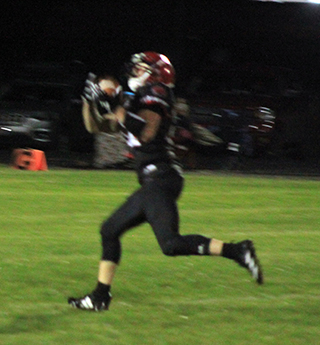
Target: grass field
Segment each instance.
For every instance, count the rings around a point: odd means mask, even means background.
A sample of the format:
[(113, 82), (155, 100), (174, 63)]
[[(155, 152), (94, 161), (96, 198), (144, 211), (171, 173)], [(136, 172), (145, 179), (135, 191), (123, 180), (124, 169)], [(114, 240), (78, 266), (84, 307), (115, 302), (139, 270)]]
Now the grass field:
[(161, 252), (149, 227), (145, 225), (130, 232), (123, 239), (123, 258), (112, 290), (114, 298), (109, 311), (101, 313), (85, 312), (73, 309), (66, 304), (69, 295), (77, 296), (91, 291), (96, 283), (97, 265), (100, 255), (99, 227), (102, 220), (137, 187), (136, 176), (130, 171), (50, 170), (46, 172), (21, 171), (2, 166), (0, 170), (0, 205), (1, 209), (0, 246), (0, 271), (1, 283), (0, 306), (0, 345), (27, 344), (34, 345), (98, 344), (119, 345), (247, 345), (320, 344), (320, 261), (319, 257), (320, 235), (320, 181), (294, 178), (261, 177), (187, 173), (184, 193), (179, 201), (182, 233), (198, 233), (229, 241), (250, 238), (254, 240), (265, 272), (265, 285), (257, 286), (246, 271), (227, 259), (206, 257), (165, 257)]

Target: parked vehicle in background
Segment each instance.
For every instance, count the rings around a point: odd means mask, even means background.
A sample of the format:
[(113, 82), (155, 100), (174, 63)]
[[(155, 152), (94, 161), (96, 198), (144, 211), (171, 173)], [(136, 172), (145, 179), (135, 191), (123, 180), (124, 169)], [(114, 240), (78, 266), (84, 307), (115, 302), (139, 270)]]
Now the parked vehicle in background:
[(0, 147), (28, 147), (45, 150), (51, 150), (63, 147), (72, 150), (89, 150), (92, 146), (92, 137), (83, 129), (81, 113), (81, 101), (80, 96), (82, 89), (83, 75), (75, 74), (64, 66), (49, 64), (37, 64), (24, 66), (11, 81), (2, 87), (0, 98)]
[(62, 114), (68, 113), (70, 88), (65, 85), (46, 83), (38, 83), (20, 80), (15, 80), (6, 86), (4, 91), (0, 98), (0, 142), (2, 145), (21, 146), (27, 146), (42, 149), (55, 148), (58, 144), (59, 128)]

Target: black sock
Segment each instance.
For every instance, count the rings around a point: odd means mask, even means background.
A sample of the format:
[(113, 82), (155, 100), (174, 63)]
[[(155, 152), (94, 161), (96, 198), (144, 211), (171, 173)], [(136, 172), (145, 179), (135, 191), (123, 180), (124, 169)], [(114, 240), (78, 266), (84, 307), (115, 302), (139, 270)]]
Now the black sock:
[(226, 258), (233, 259), (235, 259), (237, 256), (237, 245), (233, 243), (224, 243), (223, 245), (222, 252), (222, 256)]
[(93, 292), (94, 295), (99, 298), (108, 297), (109, 297), (109, 293), (111, 288), (111, 285), (104, 284), (98, 281), (97, 285), (94, 291)]

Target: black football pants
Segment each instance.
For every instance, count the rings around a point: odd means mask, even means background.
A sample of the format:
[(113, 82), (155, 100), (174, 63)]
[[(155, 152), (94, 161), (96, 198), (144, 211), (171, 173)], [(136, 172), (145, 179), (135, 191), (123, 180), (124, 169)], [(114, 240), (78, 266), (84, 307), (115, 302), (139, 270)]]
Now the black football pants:
[(199, 235), (191, 235), (181, 236), (179, 233), (179, 215), (177, 205), (177, 200), (183, 188), (183, 179), (173, 168), (164, 174), (152, 176), (147, 176), (142, 179), (141, 188), (134, 192), (119, 209), (118, 209), (102, 224), (101, 231), (103, 251), (102, 260), (111, 261), (119, 264), (121, 253), (121, 248), (120, 237), (127, 231), (145, 222), (149, 223), (164, 254), (169, 256), (184, 255), (209, 255), (209, 239)]

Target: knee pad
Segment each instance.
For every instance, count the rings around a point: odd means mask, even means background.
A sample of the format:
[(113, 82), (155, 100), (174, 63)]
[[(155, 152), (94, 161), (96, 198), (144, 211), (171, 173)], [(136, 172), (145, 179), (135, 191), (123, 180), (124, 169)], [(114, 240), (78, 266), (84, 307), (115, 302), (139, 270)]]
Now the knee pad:
[(100, 229), (100, 233), (103, 239), (108, 239), (112, 240), (117, 237), (114, 233), (113, 229), (115, 228), (114, 226), (110, 220), (106, 220), (108, 221), (103, 222)]
[(115, 236), (112, 231), (108, 230), (113, 228), (111, 227), (110, 229), (108, 222), (108, 221), (102, 224), (100, 232), (102, 240), (102, 260), (114, 262), (118, 264), (120, 260), (121, 254), (121, 244), (119, 239), (118, 236)]
[(175, 237), (165, 242), (161, 247), (163, 254), (167, 256), (174, 256), (179, 255), (179, 249), (181, 240), (177, 237)]

